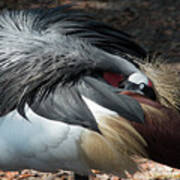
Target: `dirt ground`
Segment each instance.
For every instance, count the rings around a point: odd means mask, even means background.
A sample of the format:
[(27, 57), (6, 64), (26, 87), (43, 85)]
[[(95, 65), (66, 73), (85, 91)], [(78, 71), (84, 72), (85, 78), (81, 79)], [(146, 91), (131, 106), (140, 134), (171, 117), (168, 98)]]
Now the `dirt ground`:
[[(129, 33), (135, 37), (136, 41), (140, 43), (150, 54), (156, 53), (161, 55), (165, 57), (168, 61), (172, 62), (176, 62), (180, 61), (180, 0), (88, 0), (76, 0), (72, 1), (68, 0), (0, 0), (0, 8), (8, 8), (12, 9), (16, 8), (20, 9), (24, 8), (44, 6), (55, 6), (70, 2), (77, 3), (79, 7), (84, 9), (84, 10), (94, 14), (98, 19), (107, 23), (117, 28)], [(142, 166), (142, 172), (137, 173), (134, 175), (128, 175), (128, 180), (176, 180), (180, 179), (180, 170), (178, 170), (157, 164), (150, 161), (143, 161)], [(0, 180), (13, 180), (17, 179), (38, 180), (42, 179), (45, 180), (73, 180), (73, 173), (61, 171), (55, 174), (46, 173), (42, 173), (34, 171), (29, 171), (25, 170), (21, 172), (0, 172)], [(108, 180), (106, 179), (118, 180), (118, 177), (109, 177), (105, 175), (96, 175), (98, 176), (90, 179), (95, 180)]]

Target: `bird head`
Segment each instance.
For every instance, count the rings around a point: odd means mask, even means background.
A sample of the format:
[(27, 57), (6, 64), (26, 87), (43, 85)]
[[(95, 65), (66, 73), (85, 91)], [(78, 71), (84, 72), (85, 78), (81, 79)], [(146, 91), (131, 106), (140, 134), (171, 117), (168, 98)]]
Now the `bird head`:
[(153, 100), (156, 100), (156, 96), (155, 92), (153, 88), (153, 84), (152, 82), (144, 73), (140, 72), (134, 72), (136, 73), (132, 73), (124, 83), (124, 89), (129, 91), (133, 91), (137, 93), (141, 94)]

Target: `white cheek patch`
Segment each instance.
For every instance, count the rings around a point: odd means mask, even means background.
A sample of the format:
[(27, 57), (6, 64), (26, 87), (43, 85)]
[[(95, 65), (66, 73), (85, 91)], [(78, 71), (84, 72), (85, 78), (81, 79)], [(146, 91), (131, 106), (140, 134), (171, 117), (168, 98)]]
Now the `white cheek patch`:
[(140, 72), (136, 72), (136, 73), (131, 74), (128, 79), (128, 81), (132, 82), (133, 83), (138, 84), (145, 83), (143, 84), (148, 85), (149, 81), (149, 80), (146, 75)]

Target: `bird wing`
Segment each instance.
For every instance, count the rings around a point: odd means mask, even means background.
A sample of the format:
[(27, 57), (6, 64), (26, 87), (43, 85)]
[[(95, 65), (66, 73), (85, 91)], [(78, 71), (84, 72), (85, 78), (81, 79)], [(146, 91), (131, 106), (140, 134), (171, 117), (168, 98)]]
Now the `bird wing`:
[[(143, 122), (142, 112), (134, 116), (131, 109), (141, 109), (137, 102), (131, 103), (133, 100), (121, 95), (116, 95), (102, 83), (94, 82), (91, 80), (84, 80), (84, 83), (78, 83), (85, 76), (94, 77), (97, 71), (105, 71), (121, 73), (123, 71), (128, 74), (138, 70), (134, 66), (125, 59), (103, 51), (103, 43), (107, 44), (111, 49), (111, 43), (107, 43), (112, 40), (112, 44), (116, 44), (119, 48), (124, 48), (123, 44), (129, 44), (131, 41), (129, 36), (111, 28), (101, 23), (96, 22), (83, 13), (72, 9), (68, 5), (48, 10), (42, 9), (15, 11), (3, 11), (0, 17), (0, 37), (1, 41), (0, 46), (0, 98), (1, 114), (4, 115), (14, 109), (18, 109), (21, 114), (25, 116), (23, 113), (24, 106), (26, 102), (35, 103), (34, 111), (51, 119), (55, 119), (69, 123), (80, 124), (93, 129), (97, 129), (96, 123), (90, 111), (82, 99), (82, 94), (84, 94), (89, 98), (110, 109), (131, 120)], [(102, 48), (96, 48), (96, 42), (101, 42), (103, 39)], [(135, 49), (128, 47), (129, 53), (133, 50), (135, 53)], [(39, 102), (41, 108), (36, 108)], [(83, 84), (87, 85), (87, 87), (83, 89)], [(43, 98), (47, 92), (47, 97)], [(89, 42), (95, 42), (95, 47), (94, 44)], [(82, 30), (81, 34), (78, 30)]]
[(118, 55), (128, 54), (133, 56), (142, 57), (146, 57), (146, 51), (136, 43), (135, 43), (133, 39), (130, 35), (119, 30), (113, 28), (105, 23), (96, 21), (93, 17), (79, 9), (78, 10), (72, 9), (72, 5), (66, 5), (48, 10), (40, 10), (33, 13), (39, 13), (39, 20), (37, 20), (37, 24), (35, 21), (34, 27), (38, 29), (45, 29), (49, 26), (53, 25), (56, 30), (63, 34), (83, 39), (92, 45), (93, 45), (110, 53)]
[(141, 107), (137, 101), (130, 97), (125, 95), (121, 95), (117, 94), (117, 89), (101, 81), (91, 77), (83, 77), (79, 82), (74, 85), (70, 86), (57, 86), (55, 90), (49, 93), (47, 97), (43, 98), (42, 100), (34, 99), (33, 103), (30, 103), (30, 107), (38, 114), (42, 116), (51, 120), (62, 121), (69, 124), (79, 125), (99, 132), (98, 127), (95, 117), (92, 112), (91, 109), (86, 102), (83, 97), (84, 97), (92, 101), (109, 110), (114, 112), (114, 114), (121, 116), (131, 121), (134, 121), (140, 123), (144, 123), (144, 114)]
[[(31, 146), (24, 151), (29, 150), (36, 153), (35, 159), (40, 156), (42, 151), (46, 152), (42, 158), (48, 162), (52, 160), (52, 164), (59, 168), (59, 162), (62, 162), (66, 148), (70, 149), (67, 154), (69, 165), (63, 167), (73, 170), (77, 170), (76, 166), (79, 158), (79, 150), (71, 157), (71, 148), (79, 149), (83, 151), (82, 155), (87, 154), (87, 161), (90, 168), (95, 168), (104, 170), (111, 173), (114, 168), (119, 172), (119, 167), (121, 167), (121, 161), (127, 169), (131, 163), (127, 152), (144, 152), (140, 138), (128, 122), (131, 121), (142, 123), (144, 122), (144, 113), (139, 103), (131, 97), (119, 94), (119, 89), (108, 85), (102, 77), (103, 71), (117, 72), (121, 74), (121, 69), (127, 75), (137, 69), (124, 59), (114, 54), (119, 53), (125, 53), (133, 55), (142, 56), (144, 51), (132, 41), (130, 37), (124, 33), (113, 29), (102, 23), (98, 23), (93, 20), (89, 16), (75, 10), (71, 10), (69, 6), (65, 6), (47, 10), (8, 11), (3, 12), (0, 18), (0, 110), (1, 120), (6, 119), (5, 123), (6, 127), (2, 126), (2, 131), (10, 142), (11, 146), (7, 145), (8, 149), (15, 150), (12, 154), (15, 158), (18, 151), (21, 157), (22, 142), (26, 142)], [(50, 158), (58, 152), (60, 153), (60, 160), (55, 158)], [(131, 144), (129, 141), (128, 130), (132, 132), (130, 140), (132, 139)], [(31, 137), (31, 135), (36, 135), (27, 142), (26, 137)], [(10, 137), (9, 132), (5, 129), (14, 130)], [(111, 160), (113, 155), (113, 166), (108, 164)], [(34, 167), (34, 163), (28, 163), (26, 158), (27, 164), (32, 164), (28, 167)], [(64, 138), (66, 145), (62, 151), (63, 144)], [(27, 112), (25, 107), (28, 103), (29, 110)], [(99, 144), (93, 142), (100, 138)], [(100, 157), (98, 166), (96, 157)], [(68, 129), (75, 128), (73, 133)], [(15, 117), (11, 119), (10, 115), (14, 115), (15, 111)], [(55, 149), (56, 152), (51, 153), (51, 149)], [(11, 136), (16, 139), (15, 144)], [(122, 132), (127, 129), (127, 134)], [(102, 115), (98, 118), (98, 112)], [(5, 137), (5, 145), (8, 142)], [(99, 112), (95, 109), (100, 107)], [(27, 124), (25, 129), (23, 124)], [(34, 138), (35, 143), (31, 143)], [(72, 160), (73, 167), (70, 165)], [(85, 165), (82, 162), (81, 167)], [(12, 157), (9, 162), (13, 161)], [(123, 147), (122, 152), (120, 147)], [(26, 154), (31, 155), (31, 152)], [(27, 121), (23, 118), (26, 117)]]

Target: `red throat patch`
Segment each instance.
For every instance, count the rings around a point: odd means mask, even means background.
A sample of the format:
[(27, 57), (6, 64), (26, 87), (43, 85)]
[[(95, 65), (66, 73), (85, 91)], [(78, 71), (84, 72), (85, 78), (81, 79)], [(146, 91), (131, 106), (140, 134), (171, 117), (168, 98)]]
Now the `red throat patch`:
[(103, 75), (103, 78), (110, 84), (115, 87), (118, 87), (120, 82), (123, 80), (123, 75), (109, 72), (105, 72)]
[(148, 86), (151, 87), (153, 87), (153, 85), (150, 79), (148, 82)]

